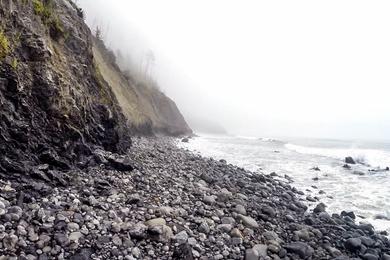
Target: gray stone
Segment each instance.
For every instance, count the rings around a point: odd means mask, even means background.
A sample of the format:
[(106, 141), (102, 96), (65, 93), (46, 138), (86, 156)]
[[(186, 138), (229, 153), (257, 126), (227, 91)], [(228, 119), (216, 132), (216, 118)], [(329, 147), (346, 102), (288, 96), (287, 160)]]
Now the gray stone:
[(175, 235), (174, 239), (177, 243), (182, 244), (186, 243), (189, 237), (186, 231), (181, 231), (181, 232)]
[(251, 249), (247, 249), (245, 252), (245, 260), (259, 260), (260, 257), (259, 252), (255, 251), (257, 250)]
[(248, 216), (240, 215), (238, 215), (239, 219), (241, 219), (241, 220), (245, 226), (249, 227), (250, 228), (258, 228), (259, 226), (257, 222), (252, 218)]

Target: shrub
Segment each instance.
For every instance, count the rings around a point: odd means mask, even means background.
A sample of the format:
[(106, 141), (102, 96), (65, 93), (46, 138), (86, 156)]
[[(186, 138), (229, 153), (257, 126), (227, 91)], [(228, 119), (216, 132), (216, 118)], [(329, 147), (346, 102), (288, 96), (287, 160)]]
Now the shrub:
[(35, 14), (40, 16), (45, 24), (46, 23), (47, 23), (51, 17), (52, 16), (52, 12), (51, 5), (49, 4), (45, 4), (40, 0), (34, 0), (32, 1)]
[(0, 30), (0, 60), (4, 59), (10, 52), (10, 43), (3, 30)]

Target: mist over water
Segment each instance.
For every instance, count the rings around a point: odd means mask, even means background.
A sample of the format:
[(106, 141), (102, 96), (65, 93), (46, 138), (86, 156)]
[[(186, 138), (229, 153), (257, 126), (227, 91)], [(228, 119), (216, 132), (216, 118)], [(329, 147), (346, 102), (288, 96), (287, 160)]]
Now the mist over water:
[[(389, 73), (390, 69), (390, 35), (383, 32), (388, 31), (390, 3), (386, 1), (369, 2), (352, 0), (317, 2), (306, 0), (295, 1), (265, 2), (252, 0), (238, 1), (217, 0), (213, 1), (182, 1), (178, 0), (158, 1), (117, 0), (108, 3), (104, 0), (77, 0), (78, 4), (85, 10), (87, 22), (93, 30), (98, 26), (102, 29), (103, 38), (113, 51), (131, 59), (136, 68), (142, 65), (149, 54), (153, 53), (153, 66), (149, 68), (152, 76), (167, 95), (172, 98), (190, 123), (195, 121), (214, 122), (222, 127), (229, 133), (247, 135), (312, 137), (350, 139), (390, 139)], [(196, 124), (191, 124), (195, 130), (204, 130)]]

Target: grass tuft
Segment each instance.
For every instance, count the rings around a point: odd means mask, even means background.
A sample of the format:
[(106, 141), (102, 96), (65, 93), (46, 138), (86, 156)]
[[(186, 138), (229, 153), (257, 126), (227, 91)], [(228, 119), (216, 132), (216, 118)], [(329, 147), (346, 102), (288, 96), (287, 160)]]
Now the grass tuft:
[(10, 43), (8, 39), (3, 30), (0, 30), (0, 60), (4, 59), (10, 52)]

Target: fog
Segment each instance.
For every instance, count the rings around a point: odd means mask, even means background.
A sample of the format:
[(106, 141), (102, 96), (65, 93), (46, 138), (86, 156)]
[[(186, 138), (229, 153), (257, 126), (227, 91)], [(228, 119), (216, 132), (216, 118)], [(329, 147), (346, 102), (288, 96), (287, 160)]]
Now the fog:
[(189, 122), (197, 121), (214, 122), (233, 134), (269, 137), (291, 136), (360, 139), (390, 139), (390, 27), (390, 1), (333, 0), (327, 1), (254, 1), (200, 0), (194, 1), (172, 0), (161, 1), (141, 0), (78, 0), (78, 4), (84, 9), (87, 22), (93, 30), (97, 25), (102, 29), (104, 40), (115, 51), (119, 49), (135, 61), (141, 63), (147, 53), (152, 51), (154, 55), (154, 64), (151, 72), (163, 91), (174, 100)]

